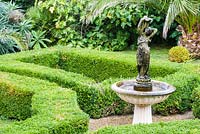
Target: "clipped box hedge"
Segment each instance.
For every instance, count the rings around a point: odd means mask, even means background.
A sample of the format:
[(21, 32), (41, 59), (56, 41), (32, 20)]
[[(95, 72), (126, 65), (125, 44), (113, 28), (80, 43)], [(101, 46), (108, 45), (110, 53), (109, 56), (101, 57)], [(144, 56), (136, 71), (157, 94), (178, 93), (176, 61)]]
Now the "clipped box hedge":
[(23, 120), (29, 117), (31, 117), (32, 110), (31, 107), (33, 92), (24, 90), (20, 90), (20, 88), (18, 88), (12, 84), (7, 81), (4, 80), (4, 77), (0, 76), (0, 111), (0, 115), (6, 118), (12, 119)]
[(193, 89), (192, 97), (193, 101), (192, 108), (193, 114), (196, 118), (200, 118), (200, 84), (194, 91)]
[(170, 95), (168, 99), (161, 103), (153, 106), (153, 108), (154, 112), (159, 114), (166, 115), (170, 114), (183, 113), (189, 110), (191, 110), (192, 100), (192, 96), (191, 98), (192, 92), (199, 84), (200, 86), (200, 78), (199, 74), (193, 73), (188, 70), (183, 70), (181, 71), (171, 75), (169, 75), (163, 78), (158, 78), (159, 80), (164, 81), (176, 87), (176, 91), (172, 94)]
[(159, 123), (155, 123), (147, 125), (127, 125), (114, 127), (108, 127), (100, 129), (98, 131), (91, 133), (94, 134), (199, 134), (200, 132), (200, 120), (186, 120), (182, 121), (178, 121), (168, 122), (162, 123), (164, 122)]
[[(4, 56), (0, 62), (0, 70), (33, 77), (42, 79), (57, 83), (58, 84), (63, 87), (70, 88), (77, 92), (78, 100), (79, 105), (82, 110), (87, 113), (93, 118), (97, 118), (102, 117), (109, 115), (116, 114), (120, 114), (132, 112), (130, 105), (129, 105), (123, 101), (110, 89), (110, 85), (119, 79), (108, 79), (108, 78), (136, 76), (136, 69), (135, 56), (127, 57), (127, 55), (120, 55), (116, 53), (101, 52), (93, 50), (83, 49), (71, 49), (64, 47), (53, 47), (53, 48), (23, 53), (19, 53), (14, 55)], [(158, 61), (152, 59), (152, 63), (151, 67), (154, 71), (150, 73), (155, 77), (161, 76), (165, 78), (160, 78), (160, 80), (167, 82), (173, 85), (177, 86), (177, 90), (175, 94), (163, 103), (154, 106), (154, 111), (165, 115), (173, 113), (181, 113), (191, 108), (191, 103), (190, 92), (199, 82), (196, 75), (192, 75), (196, 72), (183, 73), (179, 74), (180, 72), (184, 72), (186, 68), (192, 68), (190, 67), (184, 67), (182, 70), (183, 64), (176, 64), (168, 62)], [(107, 79), (101, 83), (96, 83), (93, 79), (97, 81), (101, 81)], [(60, 69), (64, 69), (73, 72), (67, 72)], [(91, 78), (85, 77), (87, 76), (91, 76)], [(58, 68), (54, 69), (48, 67)], [(82, 75), (75, 73), (80, 73), (84, 75)], [(8, 62), (6, 61), (11, 60)]]
[[(116, 53), (101, 52), (93, 50), (83, 49), (70, 49), (66, 47), (61, 47), (60, 46), (36, 51), (24, 52), (15, 54), (0, 56), (0, 71), (13, 73), (24, 76), (15, 76), (20, 77), (23, 87), (18, 89), (24, 89), (33, 92), (32, 105), (33, 112), (31, 117), (19, 123), (17, 121), (18, 126), (13, 126), (9, 124), (4, 127), (0, 128), (0, 132), (7, 132), (9, 131), (14, 132), (13, 128), (20, 132), (23, 132), (19, 129), (23, 123), (23, 125), (25, 130), (30, 133), (84, 133), (87, 129), (88, 117), (77, 108), (73, 109), (77, 99), (79, 105), (82, 110), (87, 113), (93, 118), (97, 118), (115, 114), (122, 114), (131, 112), (131, 106), (119, 98), (110, 88), (111, 84), (119, 80), (130, 77), (133, 78), (136, 74), (136, 67), (135, 56), (127, 57), (127, 55), (120, 55)], [(153, 107), (155, 112), (163, 114), (182, 113), (191, 108), (192, 101), (190, 96), (193, 89), (199, 85), (200, 81), (198, 72), (192, 71), (193, 70), (198, 70), (197, 66), (188, 66), (184, 64), (177, 64), (166, 61), (158, 61), (152, 59), (151, 70), (151, 76), (156, 77), (160, 80), (167, 82), (177, 87), (176, 92), (169, 97), (166, 101)], [(66, 101), (67, 106), (60, 109), (60, 113), (67, 112), (65, 116), (58, 114), (59, 119), (63, 119), (65, 117), (63, 121), (59, 120), (55, 122), (53, 116), (57, 115), (55, 105), (49, 106), (49, 102), (53, 99), (49, 99), (48, 95), (55, 96), (52, 98), (57, 98), (56, 101), (68, 99)], [(38, 108), (40, 112), (40, 108), (43, 104), (47, 108), (41, 111), (49, 111), (48, 106), (51, 112), (41, 116), (38, 113)], [(50, 81), (44, 83), (45, 87), (41, 86), (42, 84), (37, 85), (34, 78)], [(76, 91), (77, 97), (72, 97), (74, 93), (70, 90), (64, 90), (59, 87), (69, 88)], [(40, 105), (40, 103), (36, 103), (37, 99), (46, 101)], [(56, 87), (53, 88), (46, 83), (50, 82)], [(34, 77), (33, 80), (25, 81), (29, 77)], [(45, 120), (45, 121), (38, 126), (38, 125), (41, 120)], [(32, 89), (26, 89), (26, 87), (35, 87)], [(43, 97), (41, 99), (39, 93), (42, 93)], [(46, 88), (51, 89), (57, 89), (59, 90), (47, 90)], [(37, 92), (33, 91), (34, 88), (38, 89)], [(46, 90), (44, 91), (39, 90), (39, 88)], [(30, 126), (36, 129), (29, 129)], [(73, 99), (74, 103), (70, 103)], [(15, 77), (9, 80), (12, 81)], [(59, 86), (53, 84), (54, 83), (58, 84)], [(49, 127), (46, 127), (49, 122)], [(70, 109), (69, 112), (66, 108)], [(59, 89), (62, 89), (61, 93)], [(55, 111), (51, 111), (53, 108)], [(34, 121), (35, 127), (33, 124)]]
[[(35, 65), (36, 64), (24, 63), (19, 61), (15, 61), (7, 62), (5, 65), (4, 62), (0, 61), (0, 69), (1, 71), (10, 72), (18, 74), (37, 78), (50, 81), (50, 82), (54, 82), (61, 86), (66, 88), (70, 88), (75, 91), (76, 91), (77, 95), (77, 100), (81, 109), (85, 112), (89, 114), (92, 118), (97, 118), (113, 114), (121, 114), (125, 112), (123, 110), (125, 106), (126, 108), (126, 104), (123, 100), (122, 102), (119, 97), (111, 90), (110, 89), (110, 83), (101, 84), (97, 84), (93, 79), (86, 77), (80, 74), (78, 74), (71, 72), (67, 72), (63, 70), (59, 69), (54, 69), (43, 66)], [(114, 105), (114, 107), (111, 106)]]
[[(88, 123), (89, 119), (87, 114), (83, 113), (79, 108), (77, 102), (76, 93), (69, 89), (65, 89), (58, 86), (57, 84), (48, 82), (46, 81), (28, 77), (16, 75), (17, 74), (6, 73), (0, 72), (1, 80), (2, 78), (7, 81), (16, 88), (12, 91), (25, 91), (30, 92), (35, 94), (32, 97), (32, 113), (31, 117), (27, 118), (28, 119), (22, 121), (12, 120), (8, 122), (2, 120), (1, 123), (6, 124), (2, 127), (0, 127), (0, 133), (5, 134), (39, 134), (37, 133), (44, 134), (71, 134), (78, 133), (82, 134), (88, 130)], [(3, 89), (5, 82), (0, 82), (0, 88)], [(12, 105), (12, 100), (7, 100), (8, 104)], [(23, 107), (15, 107), (15, 110), (21, 109)], [(26, 104), (23, 105), (26, 106)]]
[[(126, 54), (122, 55), (117, 53), (111, 52), (106, 52), (94, 50), (86, 49), (79, 49), (63, 47), (59, 46), (55, 47), (28, 54), (26, 53), (23, 57), (23, 54), (15, 55), (17, 56), (12, 58), (17, 59), (23, 62), (33, 63), (45, 66), (63, 69), (63, 70), (81, 74), (83, 74), (88, 77), (92, 78), (97, 81), (102, 81), (106, 79), (113, 78), (117, 78), (121, 77), (125, 78), (132, 77), (136, 77), (137, 75), (136, 64), (136, 59), (134, 54), (130, 57), (129, 58)], [(177, 71), (179, 67), (175, 64), (174, 63), (168, 64), (171, 62), (156, 61), (152, 60), (153, 63), (151, 64), (150, 71), (151, 77), (163, 77), (167, 75), (172, 74)]]

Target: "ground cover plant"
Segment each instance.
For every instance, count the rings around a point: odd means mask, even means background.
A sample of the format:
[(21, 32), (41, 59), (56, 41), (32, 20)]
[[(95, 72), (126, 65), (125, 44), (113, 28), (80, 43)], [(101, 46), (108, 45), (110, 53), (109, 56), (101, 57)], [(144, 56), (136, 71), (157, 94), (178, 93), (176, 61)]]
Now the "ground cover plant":
[[(2, 80), (6, 80), (13, 85), (13, 90), (20, 91), (29, 91), (33, 92), (32, 100), (31, 107), (28, 107), (30, 112), (29, 118), (19, 122), (15, 121), (18, 125), (14, 126), (12, 121), (3, 120), (4, 124), (1, 130), (6, 133), (15, 131), (11, 128), (15, 128), (21, 132), (19, 129), (22, 124), (29, 122), (24, 129), (25, 132), (40, 133), (44, 132), (49, 133), (71, 133), (75, 132), (80, 133), (87, 131), (88, 117), (77, 108), (74, 109), (70, 107), (77, 101), (80, 108), (92, 118), (97, 118), (115, 114), (123, 114), (132, 112), (131, 106), (124, 102), (110, 89), (110, 85), (120, 79), (127, 79), (136, 77), (137, 72), (136, 71), (135, 52), (100, 52), (95, 50), (85, 49), (71, 49), (67, 47), (58, 46), (52, 48), (35, 51), (0, 56), (0, 71), (3, 71), (1, 77)], [(155, 113), (167, 114), (182, 113), (191, 109), (194, 100), (191, 98), (192, 90), (200, 85), (199, 71), (200, 69), (199, 64), (185, 63), (180, 64), (167, 61), (167, 50), (152, 50), (151, 76), (156, 79), (164, 81), (176, 86), (177, 89), (175, 93), (169, 97), (166, 101), (153, 107)], [(46, 127), (45, 121), (43, 125), (37, 125), (47, 118), (40, 118), (41, 116), (37, 101), (37, 96), (45, 102), (41, 104), (46, 106), (45, 113), (48, 111), (52, 112), (44, 103), (49, 105), (51, 101), (47, 102), (40, 98), (40, 92), (43, 93), (43, 87), (47, 93), (41, 96), (46, 96), (49, 92), (53, 92), (58, 100), (63, 97), (63, 101), (70, 105), (67, 106), (69, 110), (61, 109), (59, 114), (55, 113), (55, 118), (51, 119), (49, 117), (49, 123), (56, 121), (61, 125), (51, 124), (52, 128)], [(63, 112), (67, 115), (72, 114), (73, 118), (68, 119), (73, 122), (71, 125)], [(60, 103), (52, 103), (52, 107), (57, 107), (56, 110), (60, 109)], [(73, 103), (67, 99), (69, 96), (73, 96), (75, 90), (77, 97), (72, 97)], [(27, 130), (34, 122), (36, 130)], [(23, 119), (11, 114), (10, 119), (14, 118), (19, 120)], [(33, 83), (40, 83), (41, 79), (43, 80), (41, 86)], [(63, 95), (62, 91), (66, 92), (66, 96), (62, 96)], [(9, 115), (4, 115), (4, 118), (9, 118)], [(72, 90), (63, 89), (64, 88), (69, 88)], [(49, 85), (51, 81), (52, 86), (47, 86)], [(6, 101), (10, 102), (9, 97)], [(65, 130), (66, 126), (69, 131)], [(22, 114), (23, 110), (19, 109), (20, 110)], [(77, 113), (74, 111), (80, 111)], [(75, 123), (81, 123), (79, 125)], [(62, 89), (60, 94), (60, 89)]]

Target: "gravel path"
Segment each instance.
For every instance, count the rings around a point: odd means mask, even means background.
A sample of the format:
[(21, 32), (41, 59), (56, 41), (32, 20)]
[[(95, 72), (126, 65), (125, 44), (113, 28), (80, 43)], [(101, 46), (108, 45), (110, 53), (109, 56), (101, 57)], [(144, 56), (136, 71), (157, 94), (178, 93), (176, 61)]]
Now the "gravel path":
[[(111, 116), (98, 119), (90, 119), (89, 125), (89, 129), (92, 131), (93, 131), (106, 126), (115, 126), (120, 125), (131, 124), (132, 122), (132, 117), (134, 116), (130, 115), (124, 115), (120, 116)], [(192, 119), (195, 117), (192, 114), (192, 112), (187, 112), (184, 114), (179, 114), (167, 116), (153, 115), (153, 122), (167, 121), (182, 120), (188, 119)]]

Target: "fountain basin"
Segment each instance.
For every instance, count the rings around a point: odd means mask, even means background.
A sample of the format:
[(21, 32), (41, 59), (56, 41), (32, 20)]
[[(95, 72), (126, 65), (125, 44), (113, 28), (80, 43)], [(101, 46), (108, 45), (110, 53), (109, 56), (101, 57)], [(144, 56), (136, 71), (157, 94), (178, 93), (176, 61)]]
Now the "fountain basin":
[(116, 92), (121, 99), (127, 102), (135, 105), (134, 111), (133, 124), (144, 123), (148, 123), (146, 124), (152, 123), (152, 116), (151, 105), (162, 102), (163, 101), (169, 97), (169, 95), (175, 91), (175, 87), (164, 82), (152, 80), (152, 91), (135, 91), (134, 89), (134, 85), (136, 82), (136, 80), (126, 80), (118, 82), (117, 82), (113, 84), (111, 88)]

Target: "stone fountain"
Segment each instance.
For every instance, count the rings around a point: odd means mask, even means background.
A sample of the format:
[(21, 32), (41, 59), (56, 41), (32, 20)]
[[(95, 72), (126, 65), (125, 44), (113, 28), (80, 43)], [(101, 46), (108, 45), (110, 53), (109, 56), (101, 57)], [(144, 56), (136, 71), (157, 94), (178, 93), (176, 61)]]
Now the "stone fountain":
[(148, 47), (148, 43), (151, 42), (151, 38), (154, 36), (157, 31), (157, 29), (149, 27), (153, 20), (150, 18), (146, 16), (144, 16), (140, 21), (138, 25), (138, 30), (137, 28), (139, 35), (140, 35), (138, 39), (137, 60), (137, 65), (138, 75), (136, 79), (137, 80), (126, 80), (117, 82), (112, 85), (112, 89), (116, 92), (121, 99), (127, 102), (135, 105), (134, 109), (133, 124), (143, 123), (147, 124), (152, 123), (152, 114), (151, 105), (162, 102), (163, 101), (168, 98), (169, 95), (175, 91), (175, 87), (172, 86), (167, 83), (159, 81), (151, 80), (148, 74), (149, 67), (150, 61), (150, 48)]

